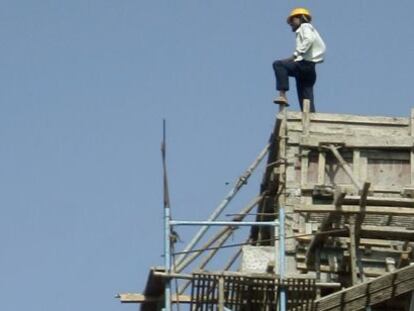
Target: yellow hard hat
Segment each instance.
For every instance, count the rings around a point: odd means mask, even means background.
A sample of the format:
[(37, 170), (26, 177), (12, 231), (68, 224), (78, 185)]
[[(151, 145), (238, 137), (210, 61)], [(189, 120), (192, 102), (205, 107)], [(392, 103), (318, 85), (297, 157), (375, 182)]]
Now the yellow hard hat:
[(309, 10), (305, 8), (300, 8), (294, 8), (289, 15), (287, 19), (288, 24), (289, 23), (291, 18), (297, 16), (304, 15), (308, 17), (309, 21), (311, 21), (312, 17)]

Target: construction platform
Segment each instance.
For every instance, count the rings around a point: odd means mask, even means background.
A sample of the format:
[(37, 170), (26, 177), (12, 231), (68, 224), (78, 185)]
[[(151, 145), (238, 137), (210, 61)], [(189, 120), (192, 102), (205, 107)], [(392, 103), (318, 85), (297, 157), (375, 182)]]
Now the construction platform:
[[(172, 303), (188, 303), (192, 310), (280, 310), (279, 301), (281, 288), (287, 297), (286, 310), (373, 310), (414, 311), (414, 251), (414, 108), (409, 118), (384, 117), (315, 113), (309, 113), (305, 102), (305, 112), (292, 112), (281, 106), (269, 143), (245, 173), (237, 180), (234, 189), (224, 201), (223, 209), (245, 183), (266, 153), (267, 161), (259, 195), (231, 219), (235, 222), (242, 222), (257, 206), (256, 222), (278, 221), (280, 207), (284, 209), (285, 218), (283, 254), (279, 253), (280, 234), (272, 226), (252, 226), (248, 239), (224, 265), (222, 271), (209, 271), (207, 265), (238, 227), (225, 226), (197, 250), (191, 244), (168, 272), (161, 268), (151, 269), (144, 294), (119, 294), (121, 302), (141, 303), (141, 309), (145, 311), (161, 309), (164, 305), (163, 300), (165, 280), (178, 279), (182, 284), (171, 298)], [(278, 262), (281, 255), (285, 260), (286, 274), (281, 279)], [(199, 265), (194, 268), (194, 262), (204, 255)]]

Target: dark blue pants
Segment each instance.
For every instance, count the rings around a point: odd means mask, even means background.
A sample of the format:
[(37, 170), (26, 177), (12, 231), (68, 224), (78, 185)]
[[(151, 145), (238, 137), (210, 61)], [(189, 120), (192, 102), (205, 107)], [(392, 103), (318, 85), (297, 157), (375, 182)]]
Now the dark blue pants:
[(310, 112), (315, 112), (313, 89), (316, 79), (315, 63), (308, 61), (301, 61), (297, 62), (293, 61), (284, 61), (278, 60), (273, 63), (273, 68), (275, 73), (276, 79), (276, 89), (279, 91), (289, 91), (289, 77), (295, 77), (296, 81), (297, 93), (301, 109), (303, 110), (303, 99), (310, 99)]

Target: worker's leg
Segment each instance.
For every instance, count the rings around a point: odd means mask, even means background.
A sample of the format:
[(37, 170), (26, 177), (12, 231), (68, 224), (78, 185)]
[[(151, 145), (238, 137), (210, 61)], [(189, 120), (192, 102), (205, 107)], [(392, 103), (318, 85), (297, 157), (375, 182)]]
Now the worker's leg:
[(305, 84), (307, 83), (303, 83), (299, 78), (296, 78), (296, 82), (298, 99), (302, 112), (303, 110), (303, 103), (304, 99), (306, 99), (310, 100), (310, 112), (315, 112), (314, 102), (313, 87)]
[(296, 83), (297, 87), (298, 99), (303, 112), (303, 100), (306, 99), (310, 100), (310, 112), (315, 112), (314, 100), (313, 87), (316, 81), (315, 63), (306, 61), (302, 61), (298, 63), (299, 65), (299, 73), (296, 77)]
[(296, 76), (298, 72), (298, 66), (296, 62), (292, 61), (284, 61), (278, 60), (273, 63), (273, 67), (276, 79), (276, 90), (280, 91), (280, 96), (286, 98), (286, 94), (285, 94), (289, 89), (289, 76)]

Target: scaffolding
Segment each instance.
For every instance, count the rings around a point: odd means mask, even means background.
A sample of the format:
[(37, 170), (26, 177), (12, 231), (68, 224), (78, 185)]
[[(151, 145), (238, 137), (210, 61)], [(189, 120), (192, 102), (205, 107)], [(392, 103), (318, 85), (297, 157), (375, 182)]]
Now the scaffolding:
[[(121, 302), (141, 303), (142, 311), (171, 310), (171, 304), (189, 304), (191, 310), (310, 310), (314, 311), (371, 310), (414, 311), (413, 291), (414, 287), (414, 219), (414, 108), (409, 118), (381, 117), (309, 113), (309, 101), (304, 101), (304, 112), (287, 111), (286, 106), (281, 106), (270, 141), (206, 221), (179, 221), (171, 219), (168, 201), (164, 205), (165, 266), (151, 268), (144, 294), (120, 294)], [(229, 221), (217, 220), (267, 154), (267, 162), (259, 194)], [(174, 238), (173, 226), (200, 226), (199, 231), (182, 251), (174, 253), (179, 256), (171, 263), (171, 242)], [(220, 271), (208, 271), (206, 267), (219, 250), (232, 246), (239, 247)], [(251, 227), (247, 242), (230, 245), (226, 244), (236, 229), (242, 226)], [(208, 228), (220, 226), (220, 230), (199, 247), (195, 248), (205, 236)], [(175, 293), (170, 293), (173, 280), (181, 281)], [(241, 266), (235, 271), (229, 271), (238, 259)], [(245, 221), (246, 216), (256, 215), (256, 221)], [(197, 267), (193, 265), (204, 255)], [(252, 212), (257, 206), (257, 213)], [(168, 196), (167, 183), (165, 187)]]

